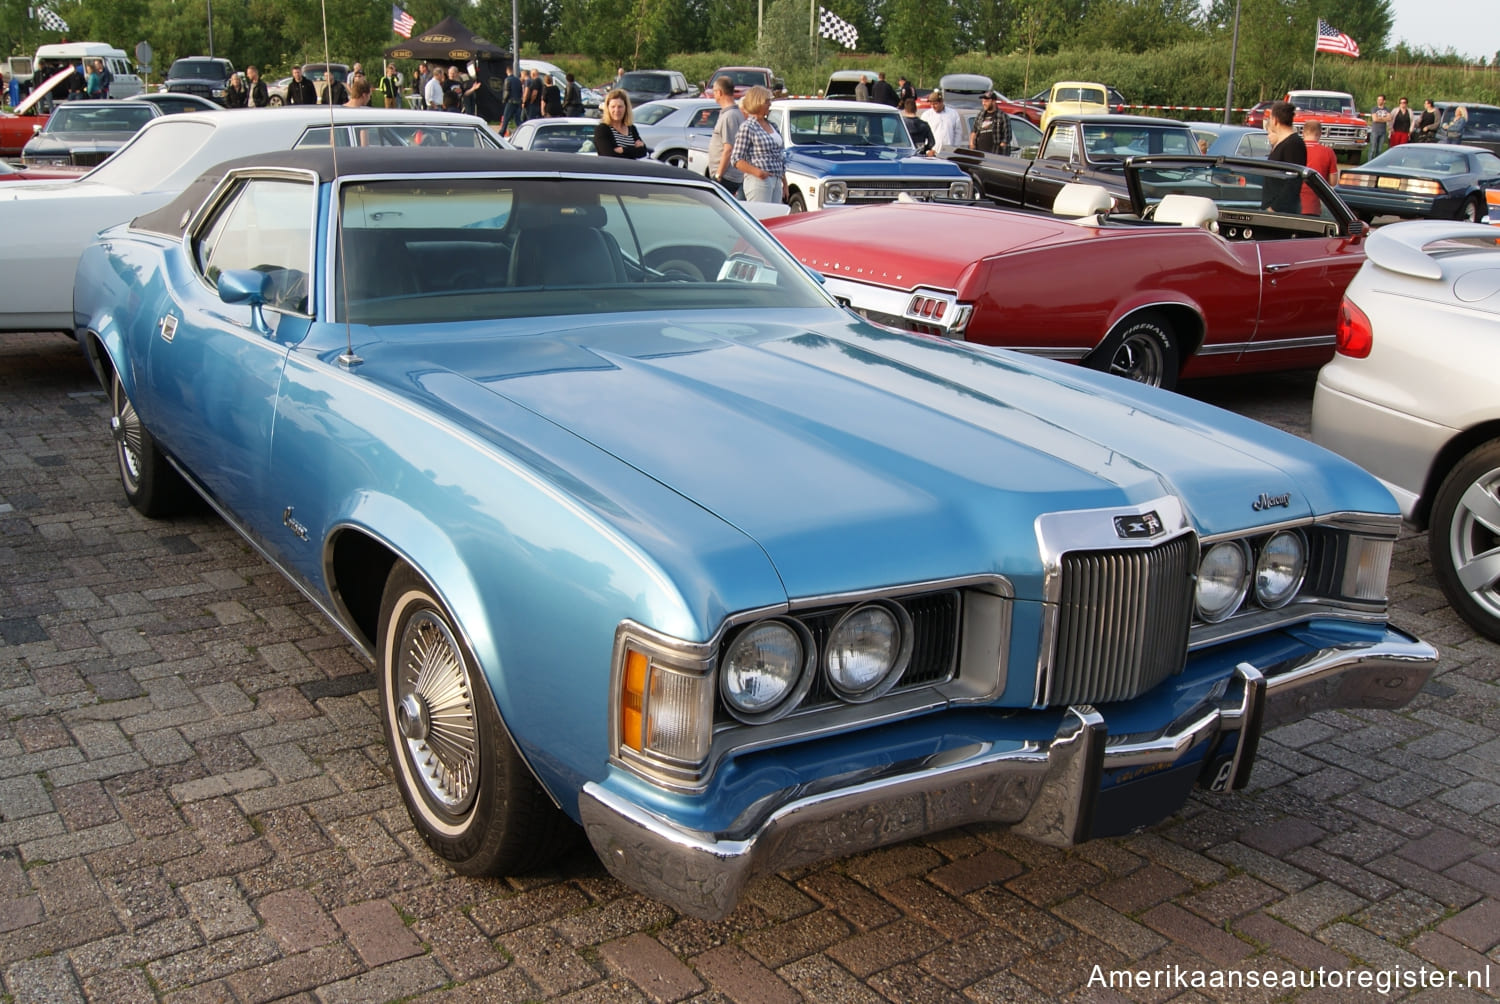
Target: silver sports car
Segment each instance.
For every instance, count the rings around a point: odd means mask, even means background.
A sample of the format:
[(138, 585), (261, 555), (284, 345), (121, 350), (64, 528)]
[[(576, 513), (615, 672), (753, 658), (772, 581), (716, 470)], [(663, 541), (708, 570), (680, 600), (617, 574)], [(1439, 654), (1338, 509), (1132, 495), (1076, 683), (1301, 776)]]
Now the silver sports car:
[(1475, 630), (1500, 641), (1500, 254), (1492, 226), (1450, 222), (1412, 222), (1383, 227), (1368, 239), (1366, 262), (1346, 291), (1339, 324), (1337, 354), (1319, 373), (1312, 420), (1314, 440), (1360, 463), (1388, 484), (1407, 520), (1428, 531), (1433, 572), (1452, 606)]

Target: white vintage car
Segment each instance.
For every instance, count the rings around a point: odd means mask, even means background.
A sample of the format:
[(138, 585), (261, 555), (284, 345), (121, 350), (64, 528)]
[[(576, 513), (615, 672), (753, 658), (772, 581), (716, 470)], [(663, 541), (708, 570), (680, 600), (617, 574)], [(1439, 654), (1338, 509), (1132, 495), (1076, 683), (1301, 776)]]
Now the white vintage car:
[(163, 206), (212, 165), (244, 155), (296, 148), (328, 146), (440, 146), (500, 149), (509, 147), (479, 118), (442, 112), (314, 107), (292, 107), (253, 113), (220, 111), (172, 115), (155, 119), (107, 161), (78, 180), (52, 183), (12, 183), (0, 188), (0, 231), (6, 238), (0, 249), (0, 274), (5, 277), (5, 295), (0, 298), (0, 331), (73, 330), (73, 277), (80, 255), (99, 231)]
[(1485, 636), (1500, 641), (1500, 259), (1492, 226), (1422, 220), (1383, 227), (1373, 233), (1366, 246), (1367, 260), (1346, 291), (1338, 328), (1337, 354), (1319, 373), (1312, 418), (1313, 440), (1359, 463), (1387, 484), (1408, 521), (1427, 532), (1433, 574), (1455, 611)]

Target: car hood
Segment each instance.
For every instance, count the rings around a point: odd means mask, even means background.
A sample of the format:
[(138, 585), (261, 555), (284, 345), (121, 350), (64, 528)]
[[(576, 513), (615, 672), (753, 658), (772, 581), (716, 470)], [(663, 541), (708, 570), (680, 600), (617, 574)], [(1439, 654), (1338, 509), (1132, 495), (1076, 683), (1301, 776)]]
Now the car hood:
[(867, 147), (823, 145), (789, 147), (784, 154), (789, 168), (836, 176), (843, 175), (867, 175), (873, 172), (885, 176), (914, 176), (919, 177), (958, 176), (962, 174), (945, 161), (922, 157), (892, 147)]
[(1038, 515), (1055, 511), (1139, 506), (1178, 493), (1202, 533), (1226, 531), (1257, 522), (1252, 508), (1260, 496), (1286, 498), (1263, 516), (1266, 523), (1307, 515), (1314, 503), (1299, 491), (1299, 480), (1319, 481), (1315, 463), (1329, 455), (1288, 436), (1290, 453), (1278, 460), (1266, 445), (1281, 434), (1211, 408), (1102, 375), (1009, 353), (886, 332), (829, 309), (764, 311), (753, 321), (724, 321), (711, 314), (674, 312), (667, 320), (609, 314), (578, 327), (519, 337), (479, 337), (439, 348), (417, 340), (368, 352), (360, 371), (478, 431), (507, 412), (497, 401), (491, 418), (485, 390), (527, 408), (693, 501), (755, 540), (774, 563), (790, 597), (821, 595), (857, 588), (990, 572), (1010, 574), (1022, 595), (1039, 595), (1042, 571), (1033, 529)]
[[(8, 201), (19, 202), (56, 200), (65, 199), (71, 201), (83, 198), (117, 197), (127, 195), (119, 189), (82, 180), (86, 175), (80, 174), (77, 181), (40, 181), (6, 186), (5, 190), (0, 190), (0, 202)], [(118, 220), (107, 220), (102, 223), (90, 224), (90, 232), (95, 231)], [(15, 232), (31, 236), (31, 230), (24, 230), (17, 221), (11, 220), (16, 227)], [(43, 212), (46, 207), (39, 207), (36, 212)], [(38, 228), (42, 225), (38, 217)]]
[[(777, 238), (804, 264), (815, 271), (904, 290), (920, 285), (934, 285), (964, 294), (964, 283), (979, 262), (993, 255), (1051, 244), (1066, 244), (1097, 237), (1098, 231), (1054, 217), (969, 206), (891, 203), (832, 213), (796, 214), (765, 222)], [(901, 234), (900, 241), (890, 241), (890, 234)]]

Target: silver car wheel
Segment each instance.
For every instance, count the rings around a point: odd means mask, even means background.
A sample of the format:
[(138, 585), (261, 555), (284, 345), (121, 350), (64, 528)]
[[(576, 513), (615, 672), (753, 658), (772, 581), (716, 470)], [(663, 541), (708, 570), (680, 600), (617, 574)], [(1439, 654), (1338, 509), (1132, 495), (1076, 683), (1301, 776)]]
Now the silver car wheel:
[(1444, 479), (1432, 502), (1429, 548), (1434, 574), (1454, 610), (1470, 625), (1489, 638), (1500, 640), (1500, 441), (1492, 441), (1479, 446), (1460, 460)]
[(1496, 618), (1500, 618), (1500, 469), (1490, 471), (1465, 489), (1448, 528), (1448, 544), (1456, 575), (1460, 583), (1477, 604), (1486, 609)]
[(422, 611), (411, 617), (399, 642), (393, 713), (413, 775), (420, 781), (427, 795), (448, 814), (457, 816), (467, 812), (475, 799), (479, 748), (473, 693), (459, 646), (448, 625), (431, 611)]

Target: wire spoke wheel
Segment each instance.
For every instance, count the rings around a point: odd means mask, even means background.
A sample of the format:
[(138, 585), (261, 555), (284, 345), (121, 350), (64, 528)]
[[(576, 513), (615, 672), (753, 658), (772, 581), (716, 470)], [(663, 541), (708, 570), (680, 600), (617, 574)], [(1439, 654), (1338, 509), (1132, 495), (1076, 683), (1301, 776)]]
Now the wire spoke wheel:
[(142, 472), (142, 460), (144, 448), (142, 424), (134, 406), (126, 394), (117, 374), (111, 374), (111, 412), (110, 427), (115, 443), (120, 472), (127, 493), (133, 493), (139, 490)]
[(409, 567), (398, 563), (388, 578), (382, 598), (377, 647), (383, 723), (396, 780), (409, 813), (425, 843), (462, 874), (506, 874), (535, 868), (566, 848), (571, 825), (533, 778), (504, 724), (480, 668), (453, 617), (431, 587)]
[(458, 646), (446, 624), (429, 611), (412, 616), (400, 641), (400, 670), (396, 681), (397, 723), (416, 776), (421, 782), (427, 795), (447, 814), (460, 815), (472, 805), (476, 791), (479, 742), (475, 720), (474, 698)]

